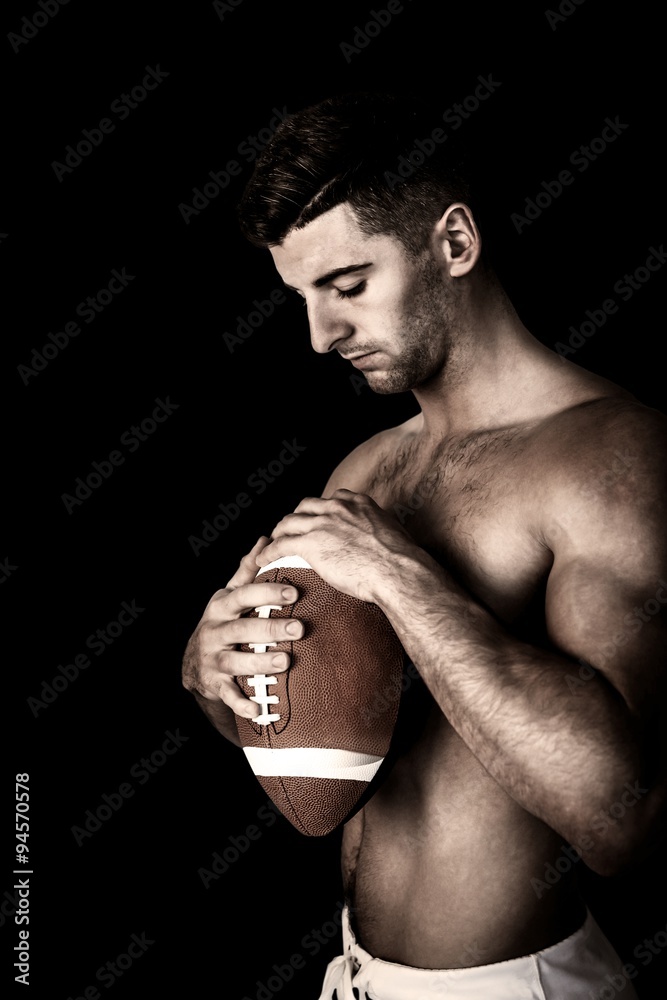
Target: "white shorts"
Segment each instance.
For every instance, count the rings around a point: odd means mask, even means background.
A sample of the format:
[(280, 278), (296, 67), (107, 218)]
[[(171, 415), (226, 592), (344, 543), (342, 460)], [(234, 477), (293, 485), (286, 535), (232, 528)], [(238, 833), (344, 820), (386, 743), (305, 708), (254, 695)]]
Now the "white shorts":
[(561, 942), (528, 956), (482, 966), (445, 970), (425, 970), (401, 965), (374, 958), (357, 943), (349, 923), (349, 914), (346, 907), (343, 911), (343, 940), (344, 954), (329, 962), (319, 1000), (434, 1000), (439, 997), (448, 1000), (612, 1000), (637, 1000), (636, 992), (624, 972), (620, 959), (589, 911), (581, 928)]

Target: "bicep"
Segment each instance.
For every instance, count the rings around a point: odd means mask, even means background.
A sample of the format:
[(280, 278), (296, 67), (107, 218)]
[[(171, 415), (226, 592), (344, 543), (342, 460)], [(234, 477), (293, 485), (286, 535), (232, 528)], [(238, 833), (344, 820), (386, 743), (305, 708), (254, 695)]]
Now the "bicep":
[(580, 662), (579, 678), (591, 677), (587, 665), (600, 672), (619, 693), (634, 714), (648, 718), (665, 712), (666, 690), (665, 652), (667, 648), (667, 569), (657, 566), (650, 557), (642, 573), (633, 565), (624, 572), (623, 566), (590, 553), (556, 557), (547, 585), (546, 612), (548, 634), (556, 647)]
[(667, 633), (667, 490), (662, 447), (647, 432), (642, 436), (635, 430), (629, 439), (636, 445), (625, 465), (614, 458), (622, 444), (609, 434), (609, 443), (600, 442), (597, 452), (585, 451), (567, 490), (553, 491), (556, 498), (551, 509), (550, 547), (554, 556), (547, 586), (546, 607), (548, 632), (558, 648), (600, 671), (623, 697), (631, 711), (649, 715), (658, 708), (665, 710), (665, 656)]

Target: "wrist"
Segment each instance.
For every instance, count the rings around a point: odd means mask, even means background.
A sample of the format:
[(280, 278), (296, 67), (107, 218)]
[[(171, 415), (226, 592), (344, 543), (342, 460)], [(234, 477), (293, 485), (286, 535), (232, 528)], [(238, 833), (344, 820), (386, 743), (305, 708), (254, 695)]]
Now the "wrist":
[(387, 564), (383, 564), (382, 570), (372, 582), (372, 593), (371, 600), (389, 617), (405, 608), (406, 597), (421, 593), (432, 593), (435, 588), (443, 587), (447, 579), (445, 571), (426, 551), (415, 545), (411, 550), (394, 554), (388, 569)]

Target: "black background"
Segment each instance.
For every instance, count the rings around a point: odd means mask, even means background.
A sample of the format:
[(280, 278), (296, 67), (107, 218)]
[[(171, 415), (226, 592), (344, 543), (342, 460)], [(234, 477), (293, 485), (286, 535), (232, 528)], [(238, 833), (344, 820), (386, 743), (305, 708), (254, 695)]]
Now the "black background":
[[(231, 352), (222, 339), (280, 284), (269, 255), (246, 244), (236, 230), (235, 205), (252, 167), (238, 146), (285, 108), (290, 112), (338, 91), (419, 86), (447, 108), (473, 92), (480, 74), (501, 84), (463, 126), (489, 185), (488, 233), (496, 242), (501, 276), (525, 324), (551, 347), (611, 296), (620, 310), (576, 352), (576, 362), (623, 384), (649, 405), (666, 410), (660, 349), (662, 271), (623, 303), (612, 287), (664, 241), (660, 23), (646, 2), (614, 11), (588, 0), (552, 28), (542, 5), (435, 5), (410, 1), (364, 49), (346, 58), (341, 48), (382, 4), (349, 3), (321, 9), (246, 0), (221, 15), (211, 3), (88, 5), (72, 0), (16, 51), (3, 39), (5, 199), (0, 222), (5, 314), (5, 544), (0, 556), (14, 567), (0, 589), (14, 648), (4, 663), (13, 699), (7, 704), (2, 816), (11, 833), (14, 773), (30, 772), (31, 840), (30, 946), (32, 995), (64, 1000), (100, 983), (96, 971), (126, 950), (133, 933), (154, 942), (112, 986), (112, 998), (158, 995), (256, 1000), (260, 985), (299, 952), (307, 963), (275, 994), (288, 999), (316, 997), (327, 962), (339, 949), (335, 938), (315, 954), (304, 936), (334, 921), (341, 895), (337, 855), (340, 838), (304, 839), (282, 818), (268, 826), (264, 795), (237, 751), (217, 734), (179, 683), (185, 644), (212, 593), (225, 584), (243, 554), (305, 495), (318, 495), (336, 463), (361, 439), (416, 412), (412, 396), (377, 397), (351, 380), (349, 365), (311, 352), (304, 310), (290, 299)], [(624, 957), (642, 971), (635, 984), (642, 999), (665, 994), (665, 953), (644, 967), (632, 954), (639, 942), (665, 929), (664, 864), (661, 858), (610, 881), (586, 874), (592, 909)], [(629, 128), (520, 234), (510, 218), (616, 115)], [(18, 370), (76, 315), (77, 304), (107, 286), (113, 268), (135, 276), (120, 294), (26, 385)], [(187, 224), (178, 208), (234, 157), (243, 173)], [(188, 539), (244, 490), (253, 504), (196, 557)], [(61, 497), (118, 448), (126, 461), (69, 514)], [(59, 181), (51, 165), (108, 116), (116, 130)], [(262, 495), (248, 488), (248, 477), (294, 439), (305, 450)], [(99, 657), (86, 648), (86, 639), (132, 601), (145, 610)], [(134, 453), (120, 444), (121, 435), (168, 397), (178, 408)], [(109, 106), (157, 65), (169, 76), (122, 122)], [(128, 781), (135, 793), (79, 846), (71, 830)], [(253, 824), (260, 838), (205, 889), (199, 872)], [(42, 709), (29, 705), (76, 655), (87, 652), (92, 664)], [(188, 740), (142, 784), (135, 766), (177, 730)], [(10, 952), (18, 937), (7, 896), (2, 896), (2, 988), (13, 983)], [(4, 8), (3, 35), (17, 31), (40, 7), (27, 2)], [(0, 892), (12, 891), (12, 837), (2, 862)]]

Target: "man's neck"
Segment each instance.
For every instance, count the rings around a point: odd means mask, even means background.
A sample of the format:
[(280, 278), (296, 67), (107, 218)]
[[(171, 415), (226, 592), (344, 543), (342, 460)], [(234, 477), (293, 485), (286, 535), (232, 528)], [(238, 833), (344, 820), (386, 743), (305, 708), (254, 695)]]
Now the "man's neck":
[(477, 289), (475, 295), (475, 306), (465, 310), (466, 320), (458, 331), (447, 364), (428, 384), (412, 390), (422, 410), (423, 429), (427, 435), (460, 437), (480, 431), (512, 426), (541, 419), (570, 405), (618, 389), (610, 383), (564, 360), (546, 347), (526, 329), (504, 292), (495, 288), (482, 296)]

